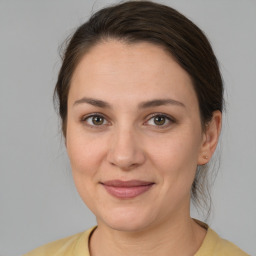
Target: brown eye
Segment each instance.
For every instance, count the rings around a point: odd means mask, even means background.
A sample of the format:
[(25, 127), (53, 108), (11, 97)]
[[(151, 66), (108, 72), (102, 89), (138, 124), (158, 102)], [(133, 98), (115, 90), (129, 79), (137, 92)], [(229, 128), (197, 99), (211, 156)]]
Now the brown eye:
[(89, 116), (83, 119), (82, 121), (86, 123), (90, 126), (102, 126), (107, 124), (108, 123), (106, 119), (103, 116), (99, 115), (93, 115)]
[(104, 118), (100, 116), (93, 116), (92, 119), (92, 123), (95, 125), (102, 125), (104, 122)]
[(154, 124), (160, 126), (165, 124), (166, 122), (166, 117), (164, 116), (155, 116), (154, 119)]
[(149, 118), (145, 124), (153, 127), (160, 128), (166, 128), (170, 126), (174, 123), (175, 123), (175, 120), (171, 117), (167, 115), (163, 114), (153, 114), (152, 113), (151, 118)]

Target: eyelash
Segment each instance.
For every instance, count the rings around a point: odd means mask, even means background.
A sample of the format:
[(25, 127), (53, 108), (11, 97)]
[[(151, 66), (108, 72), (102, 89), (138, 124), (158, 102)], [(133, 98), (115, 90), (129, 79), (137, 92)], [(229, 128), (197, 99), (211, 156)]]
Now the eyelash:
[[(154, 118), (159, 117), (164, 118), (165, 120), (165, 124), (161, 125), (151, 125), (157, 128), (158, 129), (163, 129), (167, 128), (172, 124), (176, 122), (176, 120), (172, 117), (166, 114), (160, 113), (155, 113), (150, 115), (148, 116), (150, 117), (148, 117), (146, 122), (144, 124), (148, 123), (151, 119), (154, 123)], [(167, 121), (167, 125), (166, 123)]]
[(108, 122), (106, 117), (100, 113), (92, 113), (92, 114), (84, 116), (81, 118), (81, 122), (86, 124), (88, 126), (94, 128), (101, 128), (110, 124), (103, 124), (105, 123), (98, 125), (96, 125), (92, 123), (93, 121), (90, 122), (93, 124), (89, 124), (88, 121), (91, 118), (98, 117), (103, 119), (103, 122), (107, 122), (106, 121)]
[[(169, 127), (171, 124), (176, 122), (176, 120), (172, 117), (168, 115), (161, 113), (155, 113), (150, 115), (149, 115), (143, 125), (149, 126), (153, 126), (157, 128), (158, 129), (163, 129)], [(92, 113), (92, 114), (84, 116), (81, 118), (81, 122), (85, 123), (88, 126), (92, 128), (99, 128), (99, 129), (110, 125), (109, 123), (105, 123), (105, 122), (109, 122), (105, 116), (100, 113)], [(153, 120), (154, 123), (154, 121), (153, 119), (157, 117), (163, 118), (165, 119), (165, 123), (162, 125), (154, 125), (146, 124), (151, 120)], [(103, 119), (103, 124), (96, 125), (92, 123), (94, 122), (92, 120), (90, 125), (90, 123), (88, 123), (88, 119), (96, 117)], [(166, 123), (167, 121), (167, 125)]]

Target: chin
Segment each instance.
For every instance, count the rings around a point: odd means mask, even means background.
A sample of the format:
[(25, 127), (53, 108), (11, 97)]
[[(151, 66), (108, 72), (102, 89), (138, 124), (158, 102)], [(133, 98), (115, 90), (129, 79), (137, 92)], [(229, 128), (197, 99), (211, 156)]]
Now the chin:
[(145, 221), (141, 222), (127, 221), (121, 220), (117, 220), (113, 222), (105, 222), (105, 226), (106, 225), (110, 228), (114, 230), (125, 232), (140, 232), (148, 228), (150, 225), (149, 223), (145, 223)]
[(151, 226), (154, 221), (154, 219), (156, 220), (157, 218), (154, 218), (152, 211), (146, 212), (144, 210), (144, 212), (138, 209), (127, 209), (127, 207), (125, 208), (121, 208), (113, 210), (113, 208), (110, 213), (105, 213), (103, 217), (101, 218), (97, 218), (98, 223), (99, 225), (102, 223), (112, 229), (125, 232), (139, 232), (144, 230)]

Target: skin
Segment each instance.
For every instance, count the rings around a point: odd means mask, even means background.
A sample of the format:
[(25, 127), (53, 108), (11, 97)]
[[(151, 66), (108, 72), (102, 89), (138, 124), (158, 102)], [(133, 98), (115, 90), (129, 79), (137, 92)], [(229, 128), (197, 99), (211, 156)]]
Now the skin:
[[(199, 248), (207, 232), (190, 218), (190, 190), (195, 174), (197, 165), (206, 164), (210, 159), (216, 147), (221, 127), (221, 115), (219, 111), (214, 112), (212, 120), (203, 132), (200, 118), (198, 101), (189, 76), (161, 47), (148, 43), (129, 44), (114, 40), (109, 40), (96, 45), (82, 58), (73, 75), (68, 100), (68, 107), (66, 144), (76, 187), (82, 199), (95, 215), (97, 219), (98, 227), (92, 236), (90, 243), (90, 251), (93, 256), (102, 255), (167, 255), (171, 253), (175, 255), (193, 255)], [(155, 183), (148, 191), (134, 198), (126, 199), (120, 199), (110, 195), (102, 185), (106, 180), (141, 180)], [(164, 124), (159, 125), (153, 115), (163, 116)], [(103, 123), (93, 123), (92, 116), (96, 114)], [(151, 104), (156, 100), (169, 100), (158, 104)]]

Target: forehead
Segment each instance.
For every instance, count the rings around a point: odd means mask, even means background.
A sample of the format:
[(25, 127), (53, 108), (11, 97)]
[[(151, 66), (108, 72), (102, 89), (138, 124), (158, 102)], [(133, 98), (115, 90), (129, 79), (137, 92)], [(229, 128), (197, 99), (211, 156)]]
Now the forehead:
[(76, 68), (72, 78), (69, 99), (85, 96), (96, 97), (106, 97), (111, 93), (111, 99), (115, 98), (114, 94), (118, 97), (130, 96), (134, 99), (142, 100), (146, 100), (154, 95), (159, 98), (167, 95), (173, 98), (179, 98), (192, 96), (196, 98), (190, 77), (187, 73), (162, 47), (149, 43), (145, 42), (129, 44), (114, 40), (110, 40), (98, 44), (92, 48), (89, 52), (85, 54)]

